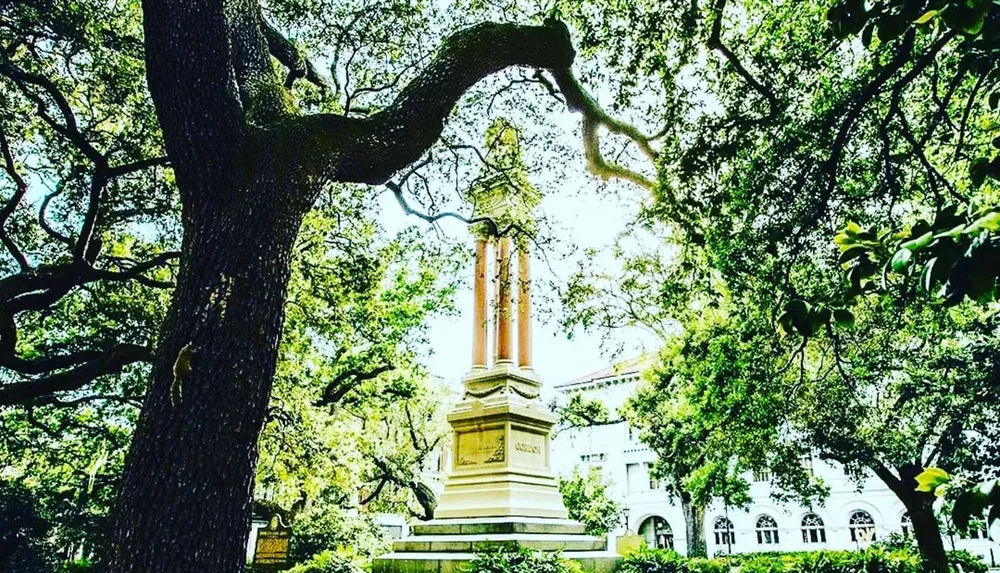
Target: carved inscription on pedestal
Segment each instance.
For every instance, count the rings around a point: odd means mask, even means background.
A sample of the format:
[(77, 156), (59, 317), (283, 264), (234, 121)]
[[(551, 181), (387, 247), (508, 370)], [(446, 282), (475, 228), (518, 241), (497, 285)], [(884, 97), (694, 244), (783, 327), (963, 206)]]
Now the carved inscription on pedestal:
[(539, 467), (546, 467), (546, 440), (545, 436), (541, 434), (517, 430), (513, 430), (511, 434), (512, 446), (512, 462)]
[(457, 451), (457, 465), (462, 466), (504, 462), (506, 453), (506, 447), (504, 433), (502, 428), (465, 432), (456, 434), (458, 444)]

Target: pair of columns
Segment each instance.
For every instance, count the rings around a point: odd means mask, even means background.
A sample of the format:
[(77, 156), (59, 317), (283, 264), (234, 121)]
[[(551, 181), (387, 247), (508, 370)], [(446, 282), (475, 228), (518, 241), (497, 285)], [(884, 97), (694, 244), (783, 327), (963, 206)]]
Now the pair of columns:
[(518, 249), (517, 258), (517, 284), (518, 294), (515, 308), (513, 297), (512, 277), (513, 273), (512, 242), (509, 237), (498, 238), (496, 244), (484, 238), (477, 238), (475, 256), (472, 369), (484, 369), (491, 366), (487, 349), (488, 332), (490, 324), (487, 287), (489, 246), (495, 245), (493, 289), (493, 298), (495, 302), (494, 341), (493, 364), (514, 363), (513, 315), (517, 314), (518, 335), (517, 346), (517, 365), (521, 368), (531, 368), (532, 362), (531, 336), (530, 259), (526, 246)]

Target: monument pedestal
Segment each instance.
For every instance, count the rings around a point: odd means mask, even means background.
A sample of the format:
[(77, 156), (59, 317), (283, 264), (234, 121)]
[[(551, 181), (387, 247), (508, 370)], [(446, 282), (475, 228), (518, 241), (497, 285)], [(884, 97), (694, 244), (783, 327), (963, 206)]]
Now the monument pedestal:
[(562, 557), (579, 562), (585, 571), (596, 573), (611, 573), (619, 559), (608, 552), (605, 539), (586, 535), (581, 523), (565, 519), (519, 517), (483, 518), (436, 519), (413, 527), (411, 537), (394, 542), (394, 552), (376, 559), (371, 573), (466, 573), (475, 553), (502, 545), (517, 545), (539, 551), (559, 551)]
[(394, 542), (394, 552), (374, 560), (373, 573), (465, 573), (475, 553), (499, 545), (519, 546), (542, 551), (559, 551), (563, 557), (580, 562), (586, 572), (609, 573), (619, 559), (608, 549), (606, 539), (586, 535), (582, 524), (569, 520), (551, 468), (549, 440), (556, 417), (544, 408), (539, 398), (540, 383), (531, 370), (521, 370), (506, 362), (499, 362), (494, 368), (475, 370), (463, 380), (466, 394), (448, 418), (454, 432), (453, 465), (432, 521), (413, 526), (411, 536)]

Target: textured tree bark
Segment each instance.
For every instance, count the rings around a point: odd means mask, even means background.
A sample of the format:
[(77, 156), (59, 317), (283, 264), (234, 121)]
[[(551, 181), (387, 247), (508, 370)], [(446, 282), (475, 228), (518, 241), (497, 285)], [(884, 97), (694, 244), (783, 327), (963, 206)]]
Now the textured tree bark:
[[(232, 572), (244, 567), (258, 438), (268, 404), (283, 319), (282, 310), (289, 276), (291, 248), (303, 214), (282, 200), (288, 188), (264, 183), (240, 192), (245, 199), (212, 203), (187, 227), (178, 287), (165, 325), (154, 373), (153, 383), (128, 456), (115, 541), (111, 551), (111, 572)], [(190, 375), (175, 382), (173, 364), (181, 349), (190, 344), (195, 349)], [(173, 404), (170, 396), (172, 384), (180, 385), (180, 400)]]
[[(160, 338), (152, 381), (128, 456), (108, 559), (110, 573), (231, 573), (243, 570), (257, 455), (256, 443), (264, 420), (276, 364), (293, 243), (302, 220), (323, 186), (331, 181), (380, 183), (417, 159), (439, 138), (444, 121), (459, 97), (479, 79), (510, 66), (568, 69), (575, 55), (565, 25), (532, 26), (483, 24), (458, 32), (447, 38), (435, 58), (387, 109), (365, 120), (329, 115), (296, 117), (270, 63), (258, 6), (254, 0), (146, 0), (143, 7), (148, 82), (182, 201), (184, 236), (177, 286)], [(190, 373), (175, 380), (175, 362), (193, 348)]]
[(687, 557), (707, 557), (707, 546), (705, 538), (704, 517), (704, 507), (694, 504), (689, 494), (682, 493), (680, 497), (685, 522)]
[(875, 469), (875, 473), (894, 493), (903, 504), (911, 518), (914, 534), (923, 563), (923, 570), (929, 573), (948, 573), (949, 567), (939, 524), (933, 509), (934, 494), (916, 491), (917, 483), (915, 478), (923, 468), (916, 464), (908, 464), (897, 468), (898, 477), (886, 468), (880, 467)]
[(936, 573), (947, 573), (949, 569), (947, 554), (945, 550), (939, 524), (932, 507), (933, 497), (915, 492), (914, 499), (910, 504), (904, 503), (911, 518), (915, 536), (924, 566), (924, 571)]

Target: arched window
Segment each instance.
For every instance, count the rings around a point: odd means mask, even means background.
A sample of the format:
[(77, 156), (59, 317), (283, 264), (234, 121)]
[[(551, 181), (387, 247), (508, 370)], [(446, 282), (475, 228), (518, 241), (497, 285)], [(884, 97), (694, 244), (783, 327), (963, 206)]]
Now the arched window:
[(735, 531), (732, 522), (728, 519), (724, 517), (718, 517), (714, 522), (714, 537), (716, 546), (730, 545), (735, 542)]
[(875, 540), (875, 522), (869, 513), (863, 510), (856, 510), (850, 515), (848, 525), (850, 532), (851, 540), (857, 543), (867, 543)]
[(913, 532), (912, 519), (908, 512), (902, 515), (900, 523), (901, 523), (901, 532), (904, 537), (908, 537), (912, 536)]
[(756, 532), (758, 544), (765, 545), (775, 545), (779, 543), (779, 535), (776, 521), (771, 517), (767, 515), (761, 515), (756, 522)]
[(824, 522), (818, 515), (810, 513), (804, 516), (801, 523), (801, 528), (803, 543), (809, 544), (822, 543), (826, 543), (826, 538)]
[(639, 535), (645, 538), (648, 545), (659, 549), (673, 549), (674, 545), (672, 529), (667, 521), (661, 517), (657, 516), (653, 516), (644, 520), (639, 527)]

